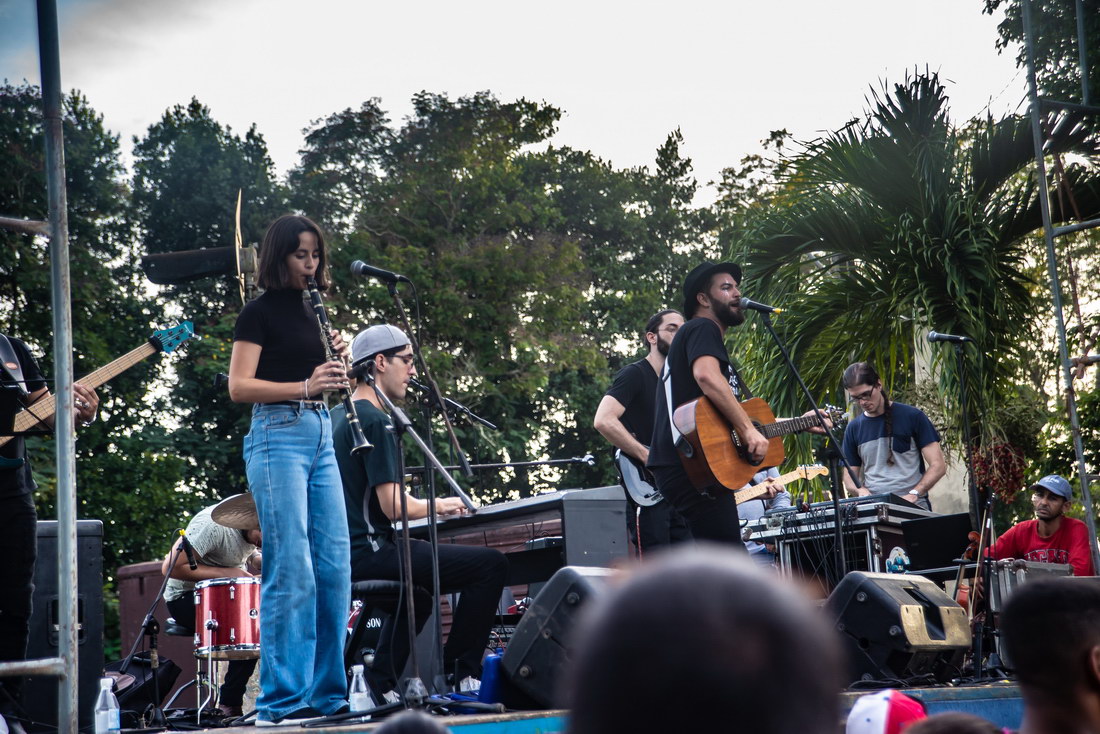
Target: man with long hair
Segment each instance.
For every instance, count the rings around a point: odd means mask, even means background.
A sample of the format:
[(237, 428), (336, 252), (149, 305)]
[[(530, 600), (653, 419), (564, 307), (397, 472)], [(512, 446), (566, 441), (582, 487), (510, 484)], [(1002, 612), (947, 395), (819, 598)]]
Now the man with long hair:
[(932, 510), (928, 493), (946, 473), (946, 465), (940, 443), (940, 436), (925, 413), (918, 408), (891, 400), (873, 366), (867, 362), (857, 362), (846, 368), (842, 380), (850, 403), (858, 403), (861, 411), (846, 429), (843, 442), (844, 457), (858, 473), (862, 482), (857, 486), (847, 471), (842, 474), (847, 492), (862, 495), (888, 492), (896, 494), (927, 510)]

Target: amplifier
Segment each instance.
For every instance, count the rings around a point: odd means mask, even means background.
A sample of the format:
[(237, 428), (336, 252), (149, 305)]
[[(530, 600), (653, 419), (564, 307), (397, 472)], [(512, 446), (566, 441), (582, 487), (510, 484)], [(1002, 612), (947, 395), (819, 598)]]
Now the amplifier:
[[(98, 691), (98, 681), (104, 668), (103, 615), (102, 522), (98, 520), (78, 520), (76, 532), (77, 538), (78, 660), (77, 669), (80, 727), (93, 723), (92, 711)], [(27, 659), (59, 656), (58, 530), (56, 521), (39, 521), (37, 526), (38, 550), (34, 579), (35, 587)], [(58, 679), (51, 676), (33, 676), (25, 681), (23, 696), (25, 710), (34, 721), (56, 725), (58, 713)]]

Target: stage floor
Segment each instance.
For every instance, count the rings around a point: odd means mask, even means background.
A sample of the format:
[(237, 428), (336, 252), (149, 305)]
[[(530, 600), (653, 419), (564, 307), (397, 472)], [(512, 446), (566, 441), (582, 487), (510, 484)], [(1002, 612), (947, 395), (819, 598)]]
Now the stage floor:
[[(930, 715), (951, 711), (971, 713), (984, 718), (998, 726), (1013, 729), (1020, 728), (1023, 711), (1023, 703), (1017, 687), (1008, 680), (994, 683), (953, 687), (930, 687), (905, 689), (905, 693), (921, 701)], [(547, 710), (485, 715), (468, 715), (441, 717), (437, 720), (456, 734), (559, 734), (565, 731), (568, 712), (564, 710)], [(374, 722), (349, 723), (324, 727), (278, 727), (279, 732), (311, 732), (315, 734), (368, 732), (379, 727), (385, 719)], [(841, 722), (858, 697), (872, 691), (847, 691), (841, 694)], [(255, 726), (216, 729), (210, 731), (231, 732), (255, 732)]]

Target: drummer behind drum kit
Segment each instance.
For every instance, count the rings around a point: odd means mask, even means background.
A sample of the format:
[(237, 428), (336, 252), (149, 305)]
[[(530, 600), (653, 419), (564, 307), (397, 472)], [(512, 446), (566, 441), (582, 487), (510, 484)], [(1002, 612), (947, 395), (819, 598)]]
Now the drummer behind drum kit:
[[(196, 583), (194, 589), (195, 614), (194, 655), (200, 661), (206, 661), (206, 671), (199, 670), (195, 676), (200, 698), (204, 686), (209, 688), (210, 692), (206, 699), (198, 703), (198, 716), (213, 700), (218, 690), (214, 666), (216, 662), (256, 659), (260, 657), (259, 619), (261, 579), (256, 577), (228, 577), (202, 580)], [(258, 517), (253, 497), (246, 493), (232, 496), (216, 505), (211, 512), (212, 520), (225, 527), (241, 530), (259, 529)]]

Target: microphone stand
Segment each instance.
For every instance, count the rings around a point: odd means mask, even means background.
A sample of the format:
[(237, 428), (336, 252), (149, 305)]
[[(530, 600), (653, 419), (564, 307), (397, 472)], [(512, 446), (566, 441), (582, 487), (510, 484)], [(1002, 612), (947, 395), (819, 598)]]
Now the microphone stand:
[[(587, 454), (582, 457), (574, 457), (566, 459), (554, 459), (517, 462), (483, 463), (470, 465), (473, 470), (488, 470), (510, 468), (530, 468), (542, 466), (583, 464), (594, 467), (595, 461), (593, 455)], [(405, 469), (407, 474), (415, 474), (430, 471), (430, 467), (416, 466)], [(448, 471), (461, 469), (459, 465), (443, 467)]]
[[(972, 523), (985, 538), (988, 531), (989, 547), (992, 545), (992, 523), (994, 499), (994, 493), (988, 489), (984, 493), (984, 499), (979, 493), (974, 473), (971, 426), (968, 409), (967, 385), (962, 342), (953, 342), (956, 361), (956, 366), (959, 376), (960, 404), (968, 478), (968, 488), (972, 507), (971, 518)], [(976, 640), (974, 646), (974, 662), (975, 678), (980, 680), (984, 675), (985, 668), (984, 661), (985, 615), (976, 622)], [(990, 577), (991, 561), (984, 552), (978, 560), (977, 576), (988, 601), (991, 596)], [(978, 512), (983, 504), (984, 512)]]
[[(411, 555), (411, 543), (407, 505), (407, 497), (404, 485), (404, 460), (401, 444), (404, 436), (410, 436), (427, 461), (440, 472), (453, 491), (463, 502), (471, 514), (476, 513), (476, 508), (468, 496), (448, 473), (434, 453), (413, 427), (406, 413), (393, 402), (378, 386), (372, 373), (368, 370), (364, 377), (386, 410), (391, 415), (397, 448), (398, 488), (401, 499), (402, 529), (401, 538), (403, 551), (402, 582), (406, 590), (406, 614), (411, 658), (413, 667), (413, 677), (406, 687), (406, 702), (413, 706), (420, 707), (432, 702), (420, 676), (418, 657), (415, 648), (416, 627), (415, 623), (414, 588)], [(428, 499), (429, 515), (429, 528), (435, 528), (434, 500), (433, 496)], [(438, 559), (432, 566), (435, 574), (434, 582), (438, 583)], [(435, 596), (435, 609), (438, 621), (439, 617), (439, 598)]]
[[(457, 456), (464, 475), (472, 478), (474, 474), (455, 434), (446, 409), (439, 401), (441, 394), (424, 358), (417, 338), (411, 327), (406, 310), (397, 288), (397, 279), (387, 281), (387, 287), (426, 381), (431, 390), (430, 395), (436, 398), (453, 451)], [(437, 516), (435, 507), (436, 491), (434, 473), (428, 473), (427, 489), (429, 541), (432, 560), (432, 593), (434, 617), (434, 648), (440, 662), (439, 666), (442, 671), (442, 643), (441, 588), (439, 573)], [(476, 508), (468, 496), (442, 468), (442, 463), (435, 457), (431, 444), (431, 400), (425, 405), (427, 443), (413, 433), (415, 440), (431, 463), (438, 468), (471, 514), (476, 512)], [(402, 485), (402, 496), (406, 553), (410, 551), (408, 540), (408, 518), (404, 511), (404, 489)], [(445, 670), (432, 682), (436, 690), (444, 690), (446, 682)], [(406, 562), (409, 566), (409, 608), (412, 609), (411, 560), (407, 555)], [(382, 400), (392, 405), (382, 394), (376, 387), (376, 391)], [(409, 649), (415, 660), (415, 644)], [(404, 429), (411, 432), (411, 423)], [(409, 633), (415, 635), (412, 626)]]
[(155, 619), (155, 614), (165, 591), (171, 572), (183, 550), (182, 541), (173, 549), (168, 566), (168, 572), (164, 574), (161, 585), (140, 626), (140, 634), (136, 637), (130, 650), (119, 669), (120, 674), (126, 673), (136, 655), (139, 645), (145, 637), (149, 637), (149, 658), (152, 677), (154, 695), (151, 718), (148, 723), (152, 727), (167, 728), (167, 722), (162, 708), (158, 674), (159, 662), (157, 636), (159, 632), (159, 622)]
[[(430, 407), (434, 402), (437, 406), (441, 397), (441, 399), (446, 411), (451, 410), (465, 415), (473, 421), (492, 430), (500, 430), (496, 425), (484, 418), (475, 414), (472, 410), (458, 402), (444, 396), (440, 396), (432, 385), (426, 385), (414, 379), (410, 379), (409, 384), (415, 389), (425, 393), (425, 403)], [(464, 464), (453, 468), (463, 470), (470, 465)]]
[[(784, 344), (773, 327), (770, 314), (766, 311), (760, 311), (761, 320), (779, 349), (791, 374), (795, 377), (804, 395), (813, 409), (819, 424), (825, 431), (832, 444), (837, 447), (841, 446), (832, 429), (825, 422), (818, 406), (793, 362)], [(832, 499), (834, 515), (834, 542), (836, 550), (836, 570), (838, 582), (846, 575), (846, 565), (844, 557), (843, 540), (840, 525), (841, 516), (839, 496), (839, 492), (835, 488), (832, 494)], [(844, 465), (854, 483), (859, 486), (858, 477), (838, 448), (839, 459)]]

